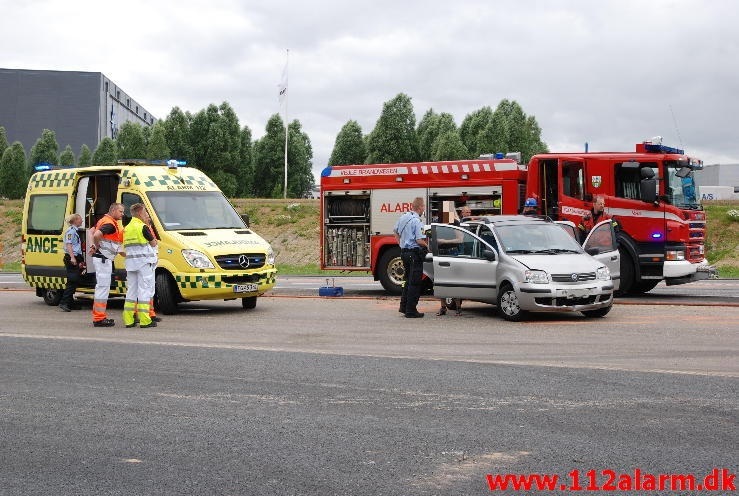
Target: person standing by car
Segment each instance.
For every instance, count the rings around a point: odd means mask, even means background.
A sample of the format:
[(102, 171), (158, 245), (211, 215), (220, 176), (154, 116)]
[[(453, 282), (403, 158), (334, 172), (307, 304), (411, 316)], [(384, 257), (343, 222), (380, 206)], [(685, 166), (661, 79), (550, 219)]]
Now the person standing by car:
[(398, 220), (394, 228), (394, 235), (401, 249), (401, 257), (404, 269), (404, 280), (399, 311), (404, 314), (406, 318), (421, 318), (425, 315), (417, 311), (417, 304), (420, 297), (423, 269), (423, 261), (428, 248), (426, 237), (423, 233), (423, 224), (420, 217), (425, 211), (425, 203), (423, 198), (417, 196), (412, 203), (412, 210), (403, 214)]
[[(449, 255), (458, 253), (458, 247), (463, 241), (463, 235), (461, 231), (456, 231), (452, 239), (437, 238), (436, 242), (440, 250)], [(446, 315), (449, 308), (456, 309), (456, 316), (462, 316), (461, 309), (462, 298), (449, 298), (450, 305), (447, 304), (447, 298), (440, 298), (440, 308), (436, 316), (442, 316)], [(471, 211), (469, 207), (465, 206), (459, 210), (463, 217), (470, 217)], [(454, 216), (451, 220), (450, 224), (456, 226), (460, 226), (461, 222), (454, 211)]]
[(126, 227), (124, 233), (124, 248), (126, 255), (127, 292), (124, 305), (123, 318), (126, 328), (135, 327), (134, 310), (138, 315), (139, 325), (141, 329), (158, 326), (151, 320), (149, 313), (149, 303), (154, 293), (154, 276), (157, 259), (155, 252), (157, 241), (148, 225), (150, 218), (143, 204), (137, 203), (130, 207), (132, 219)]
[(590, 213), (586, 214), (581, 222), (577, 227), (581, 230), (585, 237), (592, 230), (594, 226), (603, 221), (611, 219), (611, 218), (605, 211), (605, 198), (602, 196), (596, 196), (593, 206)]
[(84, 270), (84, 260), (81, 239), (79, 235), (78, 230), (82, 223), (82, 217), (78, 214), (72, 214), (66, 217), (65, 221), (68, 227), (64, 234), (64, 262), (67, 278), (66, 286), (59, 305), (60, 310), (66, 312), (80, 308), (74, 306), (74, 294), (80, 281), (82, 271)]
[(466, 205), (460, 208), (459, 219), (457, 220), (468, 218), (472, 216), (472, 212), (470, 207)]
[(120, 251), (123, 240), (123, 229), (121, 223), (124, 212), (124, 206), (120, 203), (113, 203), (109, 208), (109, 212), (97, 223), (93, 236), (93, 243), (90, 248), (96, 277), (96, 283), (92, 314), (94, 327), (111, 327), (115, 325), (114, 320), (107, 318), (107, 302), (109, 295), (113, 269), (113, 260)]

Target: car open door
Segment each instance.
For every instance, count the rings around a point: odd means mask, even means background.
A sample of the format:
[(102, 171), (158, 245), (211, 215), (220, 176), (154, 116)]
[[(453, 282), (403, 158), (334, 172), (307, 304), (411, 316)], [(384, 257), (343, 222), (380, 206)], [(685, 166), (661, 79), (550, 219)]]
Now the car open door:
[(614, 289), (618, 289), (620, 278), (620, 258), (618, 250), (615, 232), (611, 220), (607, 220), (597, 224), (590, 232), (587, 236), (583, 244), (583, 248), (587, 251), (592, 251), (592, 256), (605, 265), (610, 271), (614, 284)]
[(433, 274), (434, 296), (442, 298), (461, 298), (479, 301), (494, 302), (497, 295), (496, 275), (498, 262), (498, 255), (495, 250), (481, 239), (463, 228), (450, 225), (433, 224), (432, 229), (432, 236), (431, 243), (433, 258)]

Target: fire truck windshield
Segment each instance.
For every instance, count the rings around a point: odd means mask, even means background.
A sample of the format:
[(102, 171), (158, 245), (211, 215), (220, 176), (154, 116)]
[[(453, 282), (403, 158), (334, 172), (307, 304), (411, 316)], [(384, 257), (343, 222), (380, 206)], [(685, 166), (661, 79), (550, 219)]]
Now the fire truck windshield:
[(699, 207), (697, 187), (694, 175), (694, 170), (688, 166), (687, 162), (677, 161), (665, 161), (665, 185), (668, 202), (677, 207), (689, 209), (695, 209)]

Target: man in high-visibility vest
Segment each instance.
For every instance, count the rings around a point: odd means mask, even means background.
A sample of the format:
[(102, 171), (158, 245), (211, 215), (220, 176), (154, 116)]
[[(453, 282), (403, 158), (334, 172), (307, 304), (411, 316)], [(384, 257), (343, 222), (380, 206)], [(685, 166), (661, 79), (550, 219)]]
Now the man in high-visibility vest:
[(93, 243), (90, 248), (96, 277), (96, 283), (92, 314), (94, 327), (111, 327), (115, 325), (114, 320), (107, 318), (106, 311), (110, 288), (113, 269), (113, 260), (120, 251), (123, 240), (123, 229), (120, 221), (123, 217), (124, 209), (122, 203), (113, 203), (110, 207), (108, 213), (96, 224), (93, 236)]
[[(154, 303), (154, 292), (149, 302), (149, 316), (153, 322), (161, 322), (162, 318), (156, 315)], [(152, 234), (155, 233), (152, 225), (151, 221), (147, 224)], [(158, 246), (154, 248), (154, 253), (158, 262)], [(134, 318), (137, 319), (138, 313), (138, 309), (136, 306), (134, 313)], [(155, 270), (156, 268), (156, 262), (155, 263)]]
[(126, 328), (135, 327), (134, 311), (138, 314), (139, 328), (157, 327), (157, 323), (152, 321), (149, 312), (150, 301), (154, 293), (154, 277), (157, 260), (156, 253), (157, 240), (149, 226), (150, 218), (143, 204), (139, 203), (130, 206), (131, 220), (124, 230), (123, 243), (126, 255), (127, 291), (124, 305), (123, 318)]

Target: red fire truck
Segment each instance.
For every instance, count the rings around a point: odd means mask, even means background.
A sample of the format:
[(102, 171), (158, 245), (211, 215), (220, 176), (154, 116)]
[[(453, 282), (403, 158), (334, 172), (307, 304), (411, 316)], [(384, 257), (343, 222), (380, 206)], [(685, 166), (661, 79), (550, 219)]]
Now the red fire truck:
[(542, 213), (556, 220), (569, 220), (578, 225), (589, 212), (595, 198), (601, 196), (605, 198), (606, 212), (618, 222), (617, 234), (621, 263), (620, 293), (641, 293), (652, 290), (663, 278), (669, 286), (707, 278), (713, 273), (713, 268), (708, 266), (704, 256), (706, 225), (705, 213), (699, 203), (694, 171), (703, 168), (702, 161), (686, 156), (682, 150), (661, 145), (661, 139), (636, 144), (636, 152), (606, 153), (558, 153), (533, 156), (528, 166), (527, 196), (539, 198)]
[(638, 144), (634, 153), (566, 153), (535, 155), (527, 165), (519, 164), (520, 154), (496, 154), (473, 160), (445, 162), (338, 166), (324, 168), (321, 177), (321, 268), (349, 271), (370, 271), (389, 293), (399, 293), (403, 276), (400, 252), (391, 231), (400, 213), (410, 210), (411, 201), (418, 195), (427, 199), (426, 222), (439, 222), (441, 202), (451, 200), (458, 206), (470, 206), (474, 215), (517, 214), (527, 197), (538, 198), (542, 214), (557, 220), (568, 220), (578, 224), (590, 210), (597, 195), (605, 198), (607, 212), (619, 223), (618, 238), (621, 260), (620, 293), (649, 291), (663, 278), (669, 284), (680, 284), (710, 277), (711, 269), (704, 260), (705, 214), (698, 202), (693, 171), (702, 167), (702, 162), (687, 156), (680, 150), (649, 142)]

